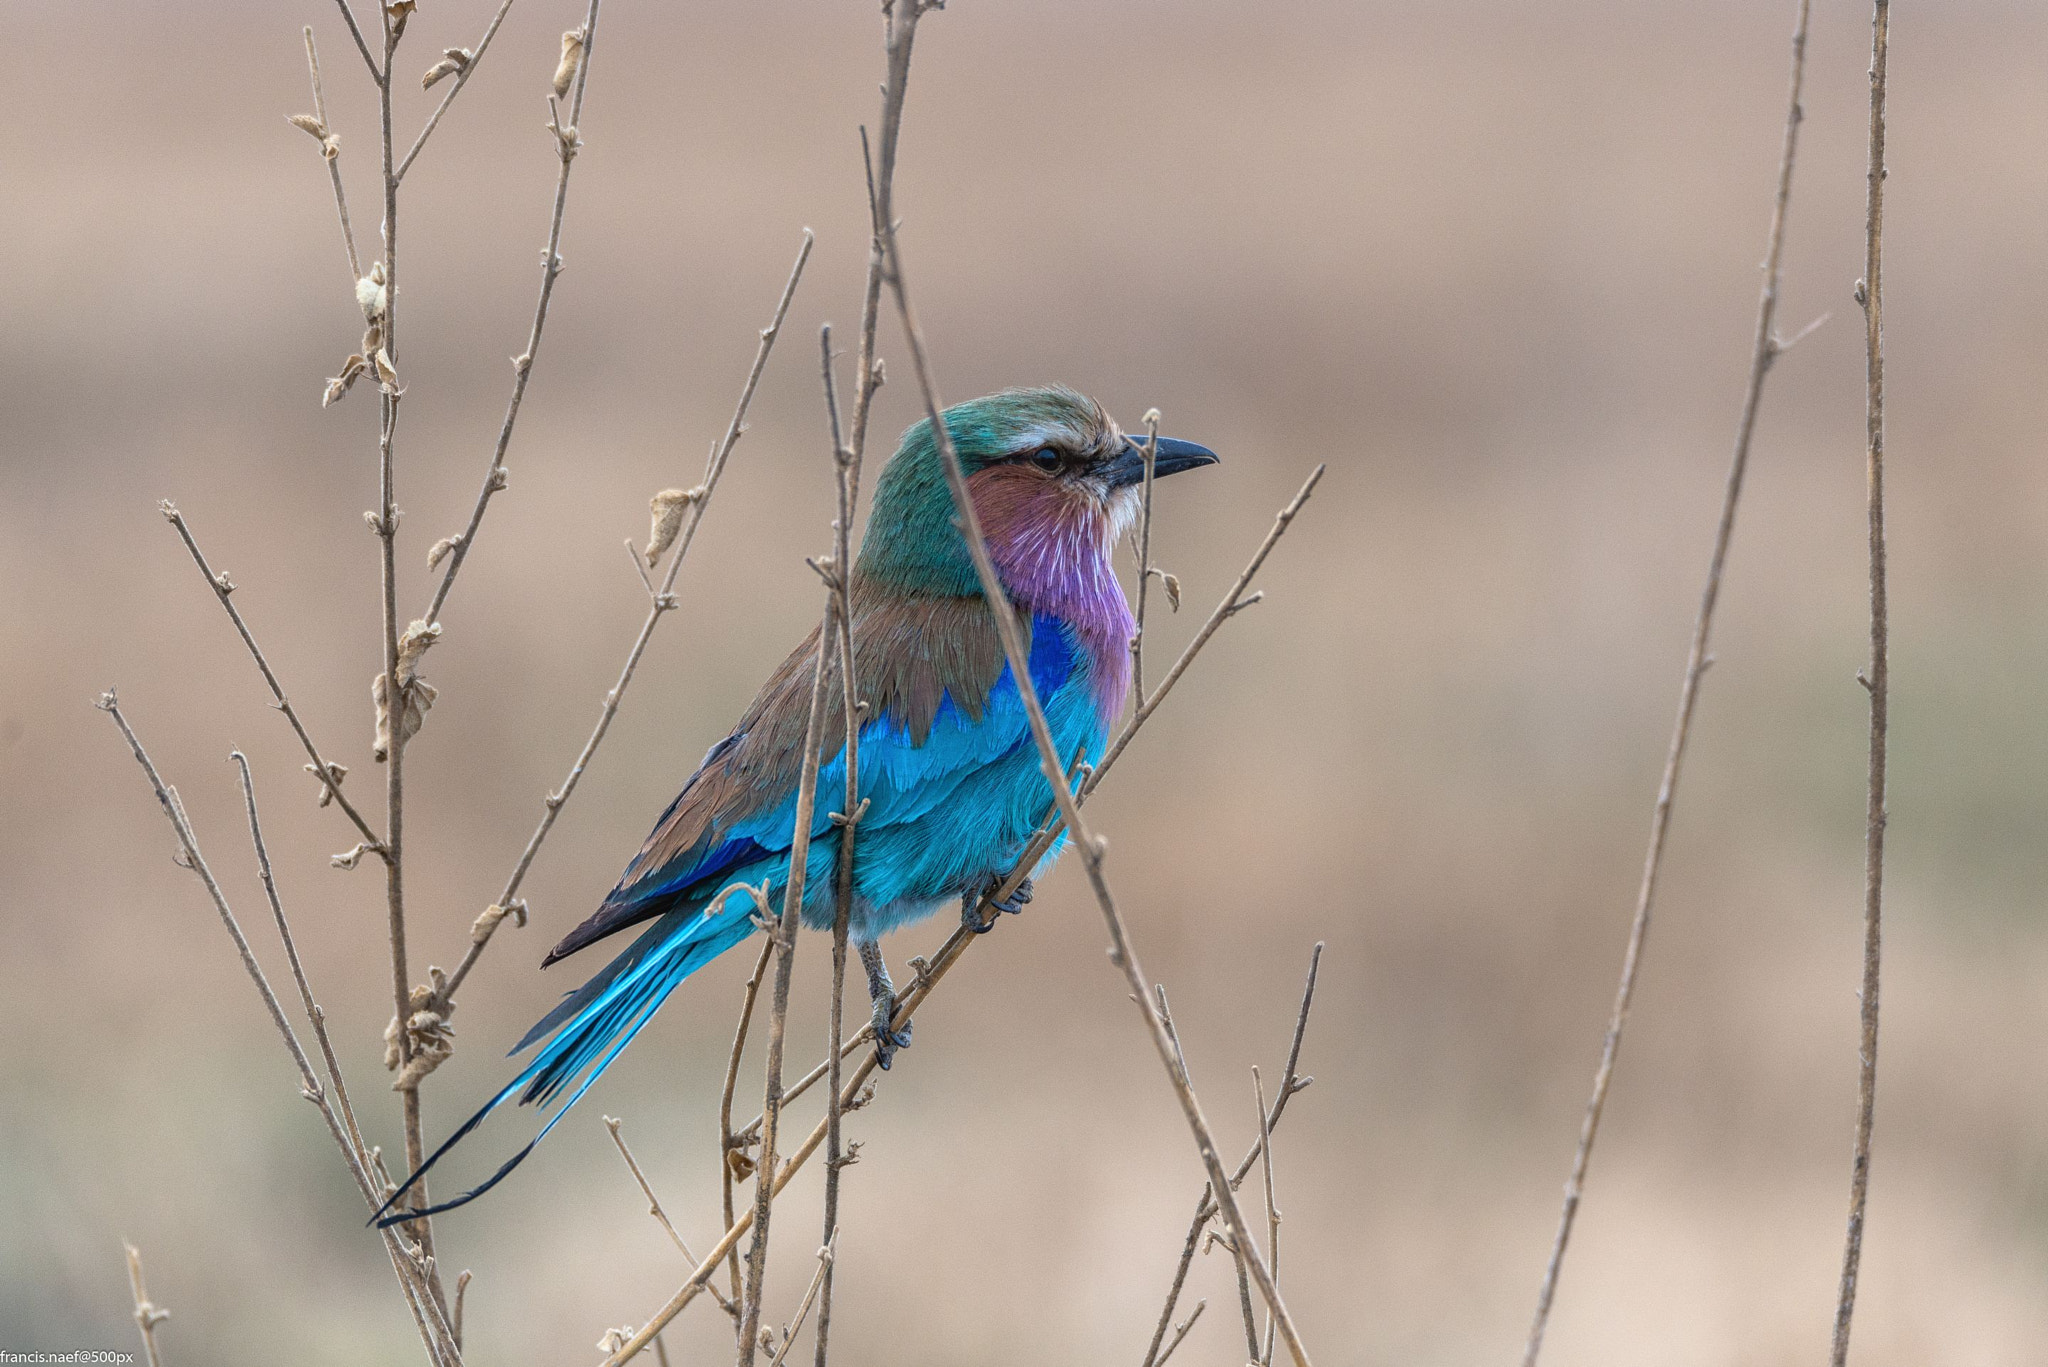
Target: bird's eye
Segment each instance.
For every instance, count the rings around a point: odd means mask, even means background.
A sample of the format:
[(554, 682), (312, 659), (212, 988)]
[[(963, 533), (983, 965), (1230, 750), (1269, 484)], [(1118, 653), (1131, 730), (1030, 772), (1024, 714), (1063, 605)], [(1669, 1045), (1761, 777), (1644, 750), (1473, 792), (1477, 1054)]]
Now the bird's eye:
[(1050, 446), (1044, 446), (1032, 452), (1028, 458), (1033, 465), (1042, 470), (1051, 471), (1058, 469), (1061, 463), (1061, 452)]

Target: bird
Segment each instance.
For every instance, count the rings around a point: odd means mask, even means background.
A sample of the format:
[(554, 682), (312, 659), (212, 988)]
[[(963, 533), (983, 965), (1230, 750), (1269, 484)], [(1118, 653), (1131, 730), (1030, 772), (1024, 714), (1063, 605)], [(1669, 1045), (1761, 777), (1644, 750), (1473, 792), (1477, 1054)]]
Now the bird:
[[(868, 525), (847, 585), (859, 720), (857, 825), (849, 931), (868, 978), (877, 1061), (885, 1069), (911, 1035), (891, 1028), (897, 1001), (879, 939), (958, 900), (964, 922), (979, 930), (978, 902), (1010, 872), (1054, 807), (1026, 711), (957, 516), (930, 418), (909, 426), (877, 480)], [(828, 697), (840, 692), (835, 644), (818, 628), (786, 658), (727, 736), (711, 747), (598, 908), (547, 953), (543, 969), (626, 929), (644, 925), (628, 946), (529, 1029), (510, 1055), (539, 1046), (530, 1062), (398, 1187), (375, 1218), (383, 1226), (455, 1209), (492, 1189), (529, 1155), (687, 977), (762, 928), (756, 889), (777, 906), (787, 886), (811, 686), (822, 648)], [(1154, 479), (1218, 462), (1214, 451), (1189, 441), (1126, 436), (1098, 403), (1065, 386), (1010, 389), (949, 407), (942, 413), (999, 580), (1028, 642), (1028, 672), (1059, 752), (1079, 764), (1097, 762), (1130, 687), (1132, 611), (1112, 566), (1112, 548), (1137, 517), (1149, 452)], [(394, 1208), (445, 1154), (516, 1093), (520, 1105), (561, 1105), (535, 1136), (477, 1188), (435, 1206)], [(845, 789), (844, 713), (827, 707), (817, 784), (826, 793)], [(834, 879), (810, 878), (799, 913), (805, 927), (830, 930), (835, 920)], [(812, 823), (809, 868), (834, 867), (843, 830), (821, 802)], [(997, 909), (1016, 913), (1032, 896), (1028, 878)], [(1061, 836), (1031, 871), (1041, 878), (1065, 846)]]

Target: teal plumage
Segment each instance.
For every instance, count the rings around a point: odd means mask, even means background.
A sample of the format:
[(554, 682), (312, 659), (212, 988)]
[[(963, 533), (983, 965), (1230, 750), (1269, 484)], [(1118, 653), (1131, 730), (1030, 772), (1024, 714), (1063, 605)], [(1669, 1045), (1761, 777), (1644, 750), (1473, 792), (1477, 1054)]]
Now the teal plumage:
[[(888, 1032), (893, 999), (875, 940), (955, 899), (971, 902), (1011, 868), (1052, 808), (1021, 697), (960, 532), (928, 421), (912, 426), (877, 481), (872, 515), (849, 585), (857, 688), (864, 703), (858, 791), (867, 804), (855, 848), (851, 933), (868, 965), (882, 1063), (909, 1039)], [(428, 1159), (392, 1200), (396, 1202), (439, 1157), (508, 1099), (543, 1106), (568, 1096), (537, 1136), (482, 1185), (434, 1211), (462, 1204), (496, 1184), (545, 1136), (687, 976), (755, 931), (752, 897), (736, 885), (763, 886), (778, 905), (787, 879), (798, 775), (820, 636), (815, 631), (776, 671), (731, 734), (710, 751), (597, 910), (548, 953), (544, 967), (623, 929), (645, 924), (628, 948), (537, 1023), (512, 1052), (540, 1045), (532, 1061)], [(949, 408), (944, 415), (1004, 587), (1029, 635), (1029, 674), (1061, 753), (1083, 762), (1098, 759), (1128, 687), (1129, 608), (1109, 562), (1114, 539), (1134, 512), (1145, 456), (1092, 401), (1062, 387), (1008, 391)], [(839, 708), (826, 708), (819, 791), (842, 793), (845, 777), (844, 723)], [(1161, 438), (1154, 469), (1161, 476), (1215, 460), (1205, 448)], [(810, 878), (801, 911), (805, 925), (829, 928), (834, 918), (833, 880)], [(822, 802), (812, 824), (811, 868), (830, 868), (841, 834)], [(827, 648), (826, 687), (836, 695), (838, 662)]]

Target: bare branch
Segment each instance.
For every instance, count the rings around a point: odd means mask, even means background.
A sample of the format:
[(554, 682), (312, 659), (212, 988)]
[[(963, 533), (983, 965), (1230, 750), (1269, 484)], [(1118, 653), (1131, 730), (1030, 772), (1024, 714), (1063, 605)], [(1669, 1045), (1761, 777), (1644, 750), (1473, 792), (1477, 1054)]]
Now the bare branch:
[[(504, 462), (543, 333), (555, 282), (563, 268), (559, 252), (570, 175), (579, 141), (574, 132), (580, 127), (580, 113), (589, 71), (589, 53), (595, 37), (600, 0), (591, 0), (584, 25), (584, 58), (576, 85), (569, 140), (559, 142), (560, 164), (549, 233), (542, 261), (542, 278), (526, 349), (513, 360), (515, 375), (512, 391), (487, 470), (467, 524), (455, 542), (429, 607), (420, 620), (438, 622), (441, 609), (470, 550), (491, 497), (507, 483)], [(403, 168), (391, 169), (387, 153), (387, 173), (393, 192)]]
[[(735, 1223), (734, 1180), (747, 1174), (739, 1171), (742, 1161), (752, 1166), (731, 1129), (732, 1108), (739, 1069), (759, 990), (775, 947), (773, 939), (764, 942), (756, 964), (744, 987), (742, 1008), (736, 1028), (722, 1091), (719, 1112), (721, 1143), (720, 1163), (724, 1219), (729, 1230)], [(729, 1262), (732, 1293), (728, 1304), (735, 1304), (743, 1293), (738, 1257), (735, 1251)]]
[(776, 1148), (783, 1091), (782, 1068), (793, 966), (806, 887), (826, 702), (826, 667), (838, 603), (829, 595), (818, 637), (806, 730), (799, 765), (792, 842), (780, 920), (775, 932), (776, 963), (766, 1050), (764, 1098), (752, 1237), (749, 1249), (740, 1327), (738, 1366), (751, 1367), (756, 1355), (778, 1157)]
[(231, 620), (272, 693), (277, 710), (285, 716), (312, 762), (312, 769), (322, 785), (322, 806), (331, 800), (346, 815), (363, 837), (368, 850), (384, 857), (385, 851), (380, 839), (340, 789), (342, 767), (325, 761), (286, 695), (270, 665), (230, 597), (235, 587), (224, 572), (215, 572), (200, 549), (181, 511), (167, 499), (160, 506), (162, 513), (179, 534), (193, 560)]
[(133, 1315), (141, 1334), (149, 1367), (161, 1367), (162, 1361), (155, 1336), (156, 1327), (170, 1316), (170, 1312), (154, 1304), (148, 1296), (140, 1253), (135, 1245), (124, 1243), (134, 1305)]
[[(382, 1191), (368, 1169), (365, 1152), (356, 1144), (325, 1092), (199, 847), (195, 835), (173, 790), (162, 779), (121, 710), (111, 690), (97, 704), (114, 721), (143, 770), (178, 839), (182, 865), (192, 870), (204, 885), (300, 1075), (302, 1093), (318, 1109), (370, 1209), (381, 1204)], [(459, 1364), (459, 1352), (453, 1348), (453, 1335), (429, 1292), (413, 1250), (390, 1230), (385, 1244), (423, 1339), (435, 1363)], [(253, 789), (244, 790), (253, 806)], [(262, 867), (267, 868), (267, 854), (262, 854)]]
[(1701, 680), (1710, 661), (1709, 640), (1765, 378), (1777, 350), (1773, 335), (1787, 210), (1803, 111), (1801, 104), (1810, 0), (1798, 0), (1788, 104), (1750, 371), (1708, 571), (1694, 627), (1676, 715), (1655, 806), (1639, 890), (1621, 972), (1554, 1239), (1525, 1348), (1523, 1367), (1536, 1366), (1626, 1022), (1652, 911), (1670, 817)]
[[(694, 1265), (698, 1260), (662, 1208), (661, 1204), (623, 1137), (620, 1119), (606, 1116), (603, 1120), (632, 1175), (649, 1202), (649, 1212), (667, 1233), (687, 1262)], [(727, 1314), (733, 1314), (736, 1308), (714, 1287), (709, 1288)]]
[[(836, 876), (827, 1061), (828, 1080), (825, 1190), (823, 1204), (823, 1238), (826, 1248), (837, 1247), (841, 1174), (848, 1162), (843, 1147), (840, 1062), (844, 1039), (844, 988), (854, 884), (855, 843), (862, 807), (859, 795), (860, 715), (852, 635), (848, 566), (852, 565), (850, 536), (857, 495), (858, 454), (846, 445), (841, 432), (830, 332), (829, 324), (820, 329), (821, 370), (838, 496), (834, 560), (837, 571), (830, 588), (837, 605), (838, 649), (844, 743), (843, 809), (834, 818), (840, 829)], [(814, 1367), (827, 1367), (836, 1258), (826, 1258), (821, 1267)], [(872, 346), (872, 327), (865, 336)]]
[(1234, 1195), (1227, 1186), (1211, 1132), (1196, 1095), (1177, 1069), (1172, 1043), (1147, 990), (1146, 979), (1102, 869), (1105, 846), (1082, 822), (1080, 808), (1029, 674), (1029, 652), (987, 548), (970, 491), (943, 414), (921, 335), (908, 299), (899, 243), (892, 223), (883, 228), (888, 249), (888, 282), (894, 295), (962, 533), (993, 616), (1038, 749), (1042, 771), (1084, 865), (1111, 939), (1111, 959), (1125, 974), (1183, 1112), (1233, 1238), (1298, 1367), (1309, 1367), (1309, 1356), (1290, 1315), (1248, 1231)]
[(335, 0), (347, 28), (366, 64), (374, 83), (382, 87), (387, 81), (369, 47), (347, 0)]
[(1134, 629), (1129, 644), (1132, 661), (1132, 693), (1134, 710), (1145, 703), (1143, 680), (1143, 638), (1152, 569), (1150, 556), (1152, 516), (1158, 434), (1161, 415), (1155, 407), (1143, 416), (1148, 433), (1144, 448), (1144, 467), (1139, 522), (1136, 530), (1139, 566), (1139, 577)]
[[(1312, 1005), (1324, 944), (1319, 941), (1314, 947), (1283, 1074), (1283, 1083), (1266, 1119), (1262, 1134), (1229, 1178), (1232, 1188), (1240, 1185), (1263, 1152), (1270, 1133), (1277, 1126), (1292, 1095), (1308, 1086), (1312, 1080), (1298, 1075), (1299, 1058)], [(1142, 1367), (1157, 1367), (1166, 1358), (1160, 1349), (1204, 1230), (1218, 1209), (1206, 1185), (1198, 1199), (1169, 1293)]]
[[(396, 167), (395, 174), (401, 181), (448, 109), (478, 66), (512, 5), (513, 0), (502, 0), (480, 41), (455, 71), (455, 81), (427, 121), (410, 149)], [(585, 39), (586, 67), (588, 43)], [(592, 24), (595, 17), (593, 5)]]
[(1869, 704), (1865, 886), (1865, 936), (1861, 985), (1858, 1101), (1849, 1213), (1830, 1357), (1831, 1367), (1845, 1367), (1857, 1288), (1866, 1211), (1874, 1117), (1880, 1002), (1884, 838), (1887, 824), (1888, 670), (1888, 585), (1884, 499), (1884, 363), (1882, 326), (1883, 194), (1886, 177), (1886, 112), (1889, 0), (1873, 0), (1866, 224), (1866, 271), (1856, 293), (1865, 315), (1870, 661), (1865, 675)]
[(323, 160), (330, 177), (349, 264), (351, 284), (361, 279), (364, 273), (359, 261), (338, 164), (339, 144), (328, 125), (320, 70), (312, 27), (308, 26), (303, 30), (315, 108), (314, 120), (317, 125)]
[[(662, 615), (677, 606), (673, 591), (685, 555), (733, 448), (744, 431), (746, 414), (795, 292), (814, 239), (808, 229), (769, 326), (761, 332), (757, 352), (723, 440), (713, 449), (701, 487), (704, 495), (692, 500), (666, 573), (612, 689), (607, 694), (595, 726), (561, 785), (544, 799), (542, 815), (494, 905), (511, 907), (534, 859), (563, 806), (575, 790), (610, 725)], [(445, 1004), (450, 1001), (491, 939), (495, 924), (470, 943), (437, 999)], [(484, 509), (480, 499), (464, 540), (453, 553), (458, 557), (466, 548)], [(455, 570), (452, 565), (434, 605), (437, 609)]]

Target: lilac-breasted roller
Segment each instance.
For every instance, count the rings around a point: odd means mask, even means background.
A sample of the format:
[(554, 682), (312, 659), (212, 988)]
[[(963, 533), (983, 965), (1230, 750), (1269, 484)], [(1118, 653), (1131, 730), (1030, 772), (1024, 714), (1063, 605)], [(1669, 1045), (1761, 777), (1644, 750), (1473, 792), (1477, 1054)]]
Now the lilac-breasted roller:
[[(959, 900), (965, 914), (1013, 866), (1053, 807), (1016, 681), (960, 530), (929, 420), (910, 427), (877, 482), (872, 513), (849, 584), (857, 693), (863, 703), (856, 790), (867, 805), (856, 832), (850, 935), (866, 967), (881, 1066), (910, 1036), (890, 1029), (896, 999), (877, 943), (882, 934)], [(686, 977), (757, 931), (749, 883), (779, 905), (787, 881), (810, 690), (821, 640), (815, 629), (772, 676), (730, 734), (712, 747), (598, 909), (547, 954), (544, 967), (619, 931), (645, 924), (631, 945), (534, 1025), (512, 1052), (541, 1045), (531, 1062), (448, 1139), (391, 1199), (395, 1203), (437, 1159), (509, 1098), (544, 1107), (568, 1095), (537, 1136), (478, 1188), (427, 1211), (392, 1211), (385, 1223), (460, 1206), (495, 1185), (540, 1142)], [(944, 412), (996, 569), (1029, 639), (1029, 672), (1061, 754), (1097, 761), (1128, 689), (1133, 616), (1111, 566), (1112, 545), (1135, 517), (1145, 468), (1144, 441), (1126, 437), (1096, 403), (1064, 387), (1008, 390)], [(827, 707), (818, 789), (844, 792), (844, 717)], [(1161, 437), (1154, 460), (1155, 478), (1216, 462), (1206, 447)], [(833, 878), (810, 878), (800, 915), (808, 927), (830, 929), (836, 915)], [(811, 868), (833, 867), (841, 833), (821, 802), (812, 828)], [(827, 641), (826, 688), (838, 692), (835, 652)], [(1042, 874), (1064, 847), (1061, 839), (1032, 872)], [(1015, 911), (1031, 894), (1027, 881), (1004, 910)]]

